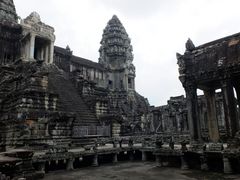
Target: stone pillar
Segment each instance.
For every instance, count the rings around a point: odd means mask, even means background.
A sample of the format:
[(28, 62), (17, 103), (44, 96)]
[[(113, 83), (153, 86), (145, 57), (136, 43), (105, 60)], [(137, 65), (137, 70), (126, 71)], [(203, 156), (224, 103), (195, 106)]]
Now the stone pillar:
[(162, 160), (160, 155), (156, 155), (156, 166), (158, 167), (162, 167)]
[(113, 163), (117, 163), (118, 161), (118, 154), (116, 152), (113, 156)]
[(133, 82), (133, 88), (135, 91), (135, 78), (134, 76), (132, 80)]
[(41, 55), (40, 53), (40, 59), (43, 60), (44, 58), (44, 50), (45, 49), (41, 48), (41, 53), (40, 51)]
[(39, 162), (37, 169), (41, 174), (45, 174), (45, 162), (41, 162), (40, 164)]
[(68, 170), (73, 170), (74, 169), (73, 165), (74, 161), (74, 159), (68, 159), (66, 163), (67, 163), (66, 168)]
[(189, 167), (184, 156), (185, 155), (181, 156), (181, 168), (182, 170), (186, 170), (190, 168)]
[(54, 43), (55, 42), (51, 41), (49, 53), (49, 62), (47, 63), (52, 64), (53, 63), (54, 49)]
[(193, 140), (197, 141), (201, 140), (201, 131), (199, 119), (198, 112), (198, 105), (197, 90), (196, 86), (194, 84), (190, 84), (190, 83), (185, 85), (185, 89), (187, 102), (188, 116), (188, 121), (191, 138)]
[(208, 90), (204, 90), (204, 94), (206, 99), (207, 108), (208, 126), (210, 140), (215, 143), (219, 141), (220, 137), (219, 133), (218, 122), (216, 112), (216, 104), (215, 93), (215, 89), (206, 89)]
[(209, 168), (208, 167), (207, 160), (205, 156), (200, 156), (201, 168), (202, 171), (208, 171)]
[(98, 159), (98, 154), (95, 154), (93, 158), (93, 161), (92, 166), (95, 167), (99, 166)]
[(26, 41), (24, 48), (24, 57), (27, 59), (29, 59), (30, 49), (30, 44), (29, 46), (30, 42), (28, 41)]
[(29, 58), (32, 59), (34, 59), (35, 43), (35, 39), (36, 35), (32, 34), (30, 36), (30, 54)]
[[(237, 97), (237, 103), (239, 108), (240, 106), (240, 81), (236, 81), (234, 84), (234, 87), (236, 91)], [(238, 122), (237, 120), (238, 124), (238, 132), (240, 128), (240, 126), (239, 122), (240, 124), (239, 120), (240, 116), (240, 111), (239, 113), (238, 111), (237, 116)]]
[(224, 104), (224, 108), (225, 118), (226, 128), (227, 132), (230, 137), (234, 137), (239, 128), (239, 124), (237, 118), (237, 112), (236, 108), (237, 108), (232, 84), (229, 82), (223, 82), (222, 84), (222, 88)]
[(44, 59), (45, 63), (48, 63), (49, 59), (49, 45), (46, 45), (45, 50), (45, 61)]
[(146, 151), (142, 151), (142, 161), (147, 161), (147, 155)]
[(130, 161), (133, 161), (134, 159), (134, 153), (131, 151), (127, 152), (129, 153), (129, 157)]
[(228, 174), (232, 173), (231, 162), (230, 164), (229, 158), (223, 157), (224, 173)]

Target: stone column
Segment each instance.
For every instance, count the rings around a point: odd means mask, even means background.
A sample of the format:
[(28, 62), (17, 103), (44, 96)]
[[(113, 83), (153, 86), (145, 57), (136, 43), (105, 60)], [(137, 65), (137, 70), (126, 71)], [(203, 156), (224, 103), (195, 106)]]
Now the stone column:
[(66, 163), (68, 163), (66, 165), (66, 169), (69, 170), (73, 170), (74, 169), (73, 165), (74, 161), (74, 159), (68, 159)]
[(37, 169), (41, 174), (45, 174), (45, 162), (41, 162), (40, 164), (39, 162)]
[(188, 116), (188, 121), (191, 138), (193, 140), (197, 141), (201, 140), (201, 130), (198, 113), (198, 102), (197, 93), (197, 89), (195, 85), (191, 83), (185, 85), (185, 89), (187, 102)]
[(142, 151), (142, 161), (147, 161), (147, 155), (146, 151)]
[(55, 42), (51, 41), (49, 53), (49, 62), (47, 63), (52, 64), (53, 63), (54, 49), (54, 43)]
[(201, 157), (200, 155), (201, 169), (203, 171), (208, 171), (209, 168), (208, 167), (207, 161), (206, 157), (202, 155)]
[(32, 59), (34, 59), (35, 43), (35, 39), (36, 35), (32, 34), (30, 36), (30, 54), (29, 58)]
[(181, 168), (182, 170), (186, 170), (190, 168), (189, 167), (184, 156), (185, 155), (181, 156)]
[(45, 63), (48, 63), (49, 59), (49, 45), (46, 45), (45, 50), (45, 61), (44, 59)]
[(134, 161), (134, 153), (131, 151), (127, 152), (129, 153), (129, 157), (130, 161)]
[(132, 82), (133, 80), (133, 88), (135, 91), (135, 78), (134, 76)]
[(229, 158), (223, 157), (224, 173), (227, 174), (228, 174), (232, 173), (231, 162), (230, 164)]
[(224, 104), (224, 110), (225, 116), (226, 128), (227, 132), (230, 137), (234, 137), (239, 128), (239, 124), (237, 118), (237, 112), (236, 108), (237, 108), (232, 84), (230, 82), (224, 81), (226, 82), (222, 82), (222, 88)]
[(156, 166), (158, 167), (162, 167), (162, 160), (160, 155), (156, 155)]
[(116, 152), (113, 156), (113, 163), (117, 163), (118, 161), (118, 154)]
[(216, 104), (215, 93), (215, 89), (206, 89), (208, 90), (204, 90), (204, 94), (206, 99), (207, 108), (208, 126), (210, 140), (215, 143), (219, 141), (220, 137), (219, 133), (218, 122), (216, 112)]
[[(236, 81), (234, 84), (234, 87), (236, 91), (237, 97), (237, 102), (239, 109), (240, 107), (240, 81)], [(239, 125), (240, 121), (239, 123), (240, 113), (239, 115), (240, 111), (239, 113), (238, 111), (237, 116), (238, 122), (237, 120), (238, 124), (238, 131), (240, 128), (240, 123)]]
[(43, 60), (44, 58), (44, 49), (42, 47), (41, 50), (40, 59)]
[(24, 49), (24, 53), (26, 54), (24, 54), (26, 59), (29, 59), (30, 55), (30, 40), (28, 41), (26, 41)]
[(95, 167), (99, 166), (98, 159), (98, 154), (95, 154), (93, 158), (93, 161), (92, 166)]
[(24, 50), (23, 48), (24, 53), (23, 57), (27, 59), (29, 58), (29, 54), (28, 56), (29, 52), (28, 52), (30, 48), (29, 49), (28, 45), (29, 44), (27, 40), (26, 43), (24, 45)]

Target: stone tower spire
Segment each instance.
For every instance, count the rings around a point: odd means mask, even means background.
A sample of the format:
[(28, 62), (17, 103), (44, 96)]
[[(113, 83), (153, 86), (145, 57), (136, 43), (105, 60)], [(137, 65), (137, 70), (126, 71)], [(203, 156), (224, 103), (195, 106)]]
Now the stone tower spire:
[[(99, 63), (106, 65), (104, 66), (110, 65), (113, 61), (117, 60), (119, 62), (117, 63), (115, 62), (115, 68), (119, 68), (125, 64), (126, 62), (131, 63), (133, 59), (132, 49), (131, 42), (130, 38), (129, 38), (127, 33), (121, 22), (116, 15), (114, 15), (107, 25), (103, 32), (100, 50), (99, 49), (100, 54)], [(116, 67), (117, 64), (118, 67)]]
[(126, 31), (121, 22), (116, 15), (114, 15), (105, 28), (102, 35), (101, 46), (99, 50), (100, 54), (99, 63), (102, 64), (108, 73), (107, 78), (107, 88), (114, 90), (122, 90), (126, 91), (135, 89), (135, 68), (133, 64), (132, 65), (133, 57), (132, 50), (131, 41)]
[(0, 0), (0, 21), (4, 21), (17, 22), (17, 15), (15, 7), (13, 0)]

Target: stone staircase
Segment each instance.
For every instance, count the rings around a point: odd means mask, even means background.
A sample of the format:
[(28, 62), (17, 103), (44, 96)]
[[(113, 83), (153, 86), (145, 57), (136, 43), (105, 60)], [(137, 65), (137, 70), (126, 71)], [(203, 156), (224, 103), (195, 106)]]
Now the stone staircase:
[(60, 99), (59, 105), (59, 109), (60, 111), (71, 112), (76, 114), (76, 119), (73, 125), (76, 126), (95, 126), (99, 124), (99, 122), (96, 116), (87, 106), (82, 98), (77, 91), (77, 87), (76, 89), (73, 84), (69, 78), (68, 74), (56, 68), (55, 70), (51, 71), (50, 70), (49, 79), (49, 90), (59, 95), (59, 101)]

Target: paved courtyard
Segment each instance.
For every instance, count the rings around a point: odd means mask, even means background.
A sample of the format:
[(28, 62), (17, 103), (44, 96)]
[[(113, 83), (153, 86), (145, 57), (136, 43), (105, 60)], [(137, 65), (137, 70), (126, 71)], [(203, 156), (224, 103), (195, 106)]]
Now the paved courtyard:
[(131, 162), (129, 163), (121, 163), (106, 165), (94, 168), (92, 167), (79, 169), (72, 171), (60, 171), (47, 174), (44, 179), (47, 180), (106, 180), (213, 180), (235, 180), (240, 179), (240, 176), (234, 175), (226, 175), (215, 173), (205, 173), (198, 171), (182, 171), (181, 169), (171, 168), (157, 168), (154, 163)]

